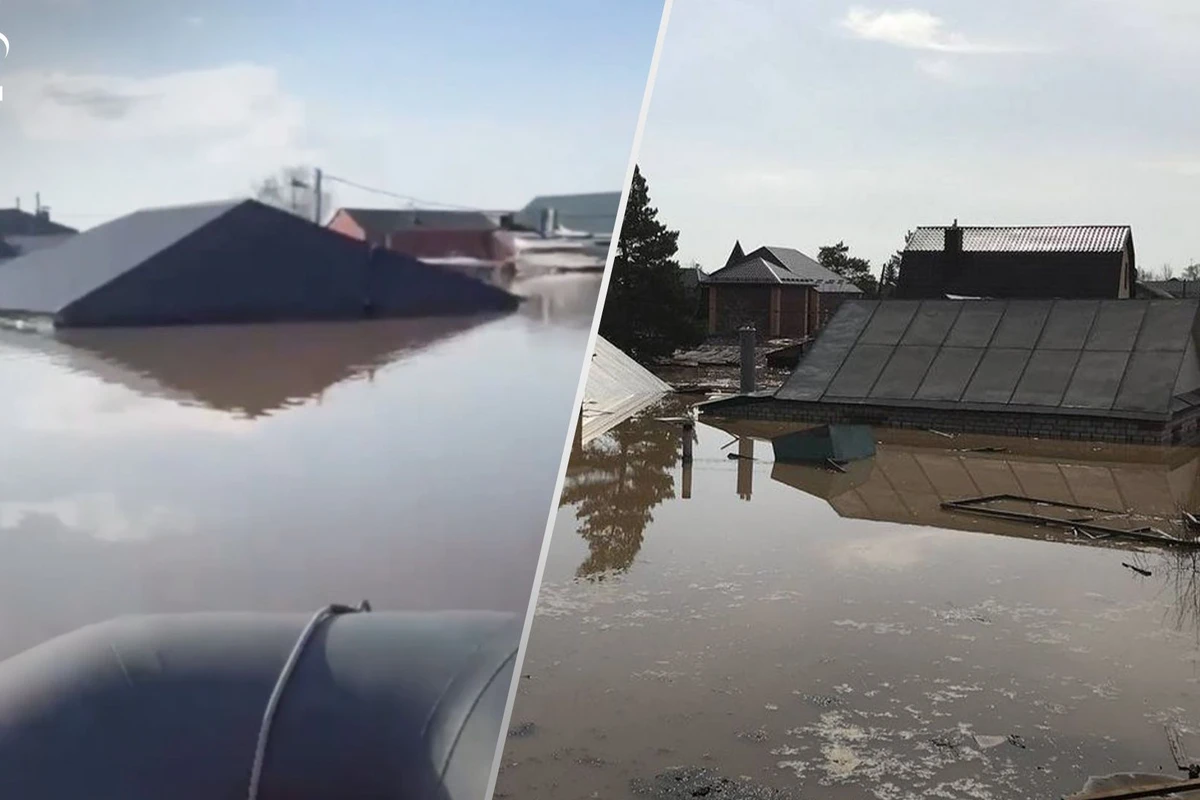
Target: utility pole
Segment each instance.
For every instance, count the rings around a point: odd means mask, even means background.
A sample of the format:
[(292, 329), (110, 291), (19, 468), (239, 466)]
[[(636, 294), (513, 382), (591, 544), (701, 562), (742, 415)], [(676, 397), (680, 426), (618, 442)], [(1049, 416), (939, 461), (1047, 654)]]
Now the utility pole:
[(317, 167), (314, 171), (314, 222), (319, 226), (322, 222), (323, 217), (322, 198), (322, 184), (323, 174), (321, 168)]

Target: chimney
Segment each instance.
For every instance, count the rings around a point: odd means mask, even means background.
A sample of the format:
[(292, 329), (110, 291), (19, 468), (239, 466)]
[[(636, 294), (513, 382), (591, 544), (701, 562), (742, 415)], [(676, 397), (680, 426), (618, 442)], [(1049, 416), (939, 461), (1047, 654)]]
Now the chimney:
[(956, 218), (952, 225), (944, 230), (944, 252), (956, 256), (961, 254), (963, 249), (963, 233), (958, 223)]
[(541, 213), (540, 228), (540, 233), (545, 237), (549, 237), (553, 235), (558, 226), (557, 221), (557, 211), (553, 208), (544, 208)]

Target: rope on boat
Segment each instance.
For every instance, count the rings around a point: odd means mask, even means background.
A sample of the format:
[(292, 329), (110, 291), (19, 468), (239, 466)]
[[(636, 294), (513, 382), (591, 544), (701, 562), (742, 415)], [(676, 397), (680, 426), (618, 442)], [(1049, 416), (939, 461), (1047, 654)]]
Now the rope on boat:
[(248, 800), (257, 800), (261, 783), (262, 772), (274, 718), (286, 686), (309, 641), (321, 625), (327, 620), (340, 615), (371, 612), (370, 601), (364, 600), (356, 606), (349, 606), (341, 604), (331, 604), (315, 613), (300, 634), (287, 660), (283, 666), (269, 698), (257, 738), (255, 754), (250, 776)]

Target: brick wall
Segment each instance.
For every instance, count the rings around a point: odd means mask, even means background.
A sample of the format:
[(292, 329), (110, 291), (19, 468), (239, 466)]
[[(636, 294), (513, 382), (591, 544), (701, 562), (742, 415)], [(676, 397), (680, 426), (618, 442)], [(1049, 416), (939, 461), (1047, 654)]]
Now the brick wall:
[(710, 285), (709, 289), (713, 296), (716, 314), (715, 327), (710, 333), (725, 334), (735, 333), (739, 328), (748, 323), (753, 324), (760, 334), (765, 336), (770, 329), (770, 304), (771, 286), (742, 285), (724, 285)]
[(792, 402), (772, 399), (720, 406), (707, 413), (715, 417), (793, 422), (867, 424), (880, 427), (935, 430), (947, 433), (974, 433), (1015, 437), (1161, 445), (1194, 445), (1200, 443), (1200, 408), (1168, 423), (1083, 416), (897, 408)]
[(786, 285), (781, 287), (780, 320), (780, 336), (792, 338), (802, 338), (808, 334), (808, 299), (812, 289), (805, 286)]

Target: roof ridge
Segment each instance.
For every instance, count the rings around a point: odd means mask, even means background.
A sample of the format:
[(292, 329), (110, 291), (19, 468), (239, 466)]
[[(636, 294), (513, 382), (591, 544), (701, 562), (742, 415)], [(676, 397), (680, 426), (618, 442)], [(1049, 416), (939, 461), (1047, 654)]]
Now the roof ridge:
[[(1102, 224), (1080, 223), (1081, 224), (1029, 225), (1020, 224), (1012, 225), (957, 225), (961, 229), (1053, 229), (1076, 228), (1132, 228), (1131, 224), (1114, 224), (1106, 223)], [(952, 225), (920, 225), (915, 228), (921, 230), (943, 230), (956, 227)]]

